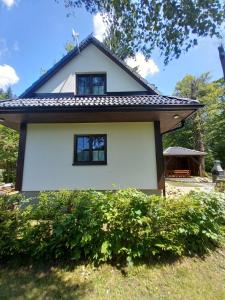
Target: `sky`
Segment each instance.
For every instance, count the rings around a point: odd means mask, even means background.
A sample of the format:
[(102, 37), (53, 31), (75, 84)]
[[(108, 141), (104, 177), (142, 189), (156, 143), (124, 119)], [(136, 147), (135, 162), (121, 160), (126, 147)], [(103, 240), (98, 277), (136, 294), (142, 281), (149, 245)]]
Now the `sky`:
[[(57, 1), (55, 0), (0, 0), (0, 88), (6, 89), (10, 84), (14, 94), (19, 95), (41, 76), (43, 70), (47, 70), (62, 57), (65, 53), (64, 47), (67, 42), (72, 40), (72, 29), (79, 33), (79, 41), (81, 41), (93, 32), (98, 39), (102, 40), (106, 29), (100, 15), (92, 16), (83, 9), (77, 9), (68, 17), (69, 11), (64, 6), (62, 0)], [(127, 62), (131, 67), (138, 66), (140, 74), (157, 87), (162, 94), (171, 95), (173, 92), (177, 81), (181, 80), (185, 75), (190, 74), (198, 76), (204, 72), (210, 72), (213, 81), (222, 77), (222, 71), (217, 48), (220, 42), (214, 39), (206, 38), (199, 41), (199, 45), (164, 67), (163, 61), (163, 57), (160, 57), (159, 52), (155, 49), (150, 60), (146, 62), (142, 54), (138, 53), (135, 60), (130, 58)]]

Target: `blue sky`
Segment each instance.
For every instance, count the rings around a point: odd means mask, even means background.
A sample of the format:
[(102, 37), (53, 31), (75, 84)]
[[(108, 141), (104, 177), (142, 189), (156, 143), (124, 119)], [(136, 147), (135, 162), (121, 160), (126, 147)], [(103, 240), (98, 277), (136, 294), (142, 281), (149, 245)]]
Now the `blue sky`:
[[(76, 10), (73, 16), (67, 17), (68, 10), (65, 9), (62, 3), (57, 4), (55, 0), (0, 0), (0, 87), (2, 81), (7, 79), (1, 77), (2, 72), (11, 74), (13, 82), (19, 81), (12, 85), (13, 92), (18, 96), (41, 75), (41, 69), (46, 70), (62, 57), (63, 53), (65, 53), (64, 46), (66, 42), (71, 40), (71, 32), (72, 28), (79, 32), (81, 40), (94, 31), (93, 22), (93, 17), (83, 9)], [(217, 47), (219, 42), (208, 38), (202, 39), (197, 47), (190, 50), (187, 54), (183, 54), (180, 59), (170, 62), (166, 68), (163, 64), (163, 59), (159, 55), (157, 49), (153, 53), (152, 60), (149, 65), (149, 68), (153, 67), (153, 71), (147, 72), (147, 80), (156, 85), (163, 94), (172, 94), (177, 81), (182, 79), (187, 74), (192, 74), (197, 76), (204, 72), (210, 71), (212, 75), (212, 79), (217, 79), (222, 77), (222, 70), (219, 59)], [(5, 64), (10, 67), (7, 70)], [(12, 74), (12, 70), (17, 72)], [(156, 72), (157, 67), (159, 71)]]

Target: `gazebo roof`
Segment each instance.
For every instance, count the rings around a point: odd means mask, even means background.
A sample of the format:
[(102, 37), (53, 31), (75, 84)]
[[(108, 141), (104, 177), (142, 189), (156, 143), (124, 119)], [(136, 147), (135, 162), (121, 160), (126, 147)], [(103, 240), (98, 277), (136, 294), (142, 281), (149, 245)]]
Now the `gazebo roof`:
[(163, 153), (164, 156), (202, 156), (207, 154), (204, 152), (199, 151), (192, 149), (190, 149), (182, 147), (168, 147)]

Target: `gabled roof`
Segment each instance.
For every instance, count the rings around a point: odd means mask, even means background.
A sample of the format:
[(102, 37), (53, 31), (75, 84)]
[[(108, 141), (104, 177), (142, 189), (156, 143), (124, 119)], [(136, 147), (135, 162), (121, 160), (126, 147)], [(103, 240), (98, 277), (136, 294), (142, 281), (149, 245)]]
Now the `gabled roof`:
[(202, 106), (198, 101), (194, 100), (181, 98), (177, 97), (157, 95), (143, 95), (121, 96), (113, 96), (108, 95), (104, 96), (81, 96), (61, 97), (63, 96), (55, 97), (50, 97), (46, 98), (42, 97), (28, 98), (22, 98), (16, 99), (0, 102), (0, 111), (6, 109), (14, 109), (33, 108), (69, 108), (74, 109), (79, 107), (82, 108), (89, 108), (93, 107), (97, 108), (108, 107), (136, 107), (140, 106), (145, 107), (151, 107), (151, 109), (158, 108), (158, 109), (167, 107), (172, 109), (179, 106), (181, 110), (190, 107), (196, 109)]
[(192, 149), (190, 149), (182, 147), (168, 147), (163, 153), (164, 156), (199, 156), (206, 155), (206, 153), (204, 152), (199, 151)]
[(145, 88), (152, 94), (160, 94), (153, 85), (149, 84), (148, 81), (143, 78), (136, 72), (131, 68), (122, 60), (114, 54), (111, 50), (98, 40), (91, 35), (84, 40), (80, 43), (79, 48), (75, 48), (66, 55), (58, 62), (43, 75), (35, 82), (23, 93), (19, 96), (22, 98), (33, 97), (36, 90), (39, 88), (51, 78), (55, 74), (63, 67), (68, 63), (74, 58), (89, 45), (92, 44), (94, 45), (107, 56), (118, 65), (134, 79), (141, 85)]

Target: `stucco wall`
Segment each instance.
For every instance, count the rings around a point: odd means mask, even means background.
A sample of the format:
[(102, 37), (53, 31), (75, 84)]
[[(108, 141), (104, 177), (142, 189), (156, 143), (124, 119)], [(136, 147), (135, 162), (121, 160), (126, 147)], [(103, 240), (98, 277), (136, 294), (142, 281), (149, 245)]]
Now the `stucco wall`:
[[(101, 190), (133, 187), (141, 189), (157, 189), (156, 163), (155, 158), (154, 127), (153, 123), (142, 122), (144, 123), (111, 123), (71, 124), (29, 124), (27, 131), (23, 184), (22, 191), (54, 190), (66, 188), (71, 189), (89, 189), (89, 188)], [(73, 166), (73, 143), (75, 134), (93, 134), (91, 133), (103, 134), (107, 134), (107, 152), (108, 164), (101, 166)]]
[(110, 92), (135, 91), (143, 91), (147, 90), (131, 77), (122, 69), (95, 46), (91, 44), (85, 49), (76, 57), (67, 64), (41, 87), (35, 92), (42, 93), (66, 93), (64, 92), (76, 93), (76, 73), (107, 73), (107, 91)]

